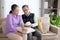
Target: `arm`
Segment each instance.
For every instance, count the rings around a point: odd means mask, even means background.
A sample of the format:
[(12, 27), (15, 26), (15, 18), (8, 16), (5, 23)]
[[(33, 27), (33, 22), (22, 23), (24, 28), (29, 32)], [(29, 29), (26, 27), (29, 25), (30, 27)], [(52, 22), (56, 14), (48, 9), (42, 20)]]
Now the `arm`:
[(21, 15), (20, 18), (20, 24), (22, 28), (22, 30), (26, 30), (26, 29), (23, 22), (22, 17)]
[(38, 21), (36, 16), (34, 15), (33, 19), (35, 20), (33, 20), (34, 22), (32, 25), (32, 27), (34, 27), (38, 26)]
[(12, 20), (12, 16), (10, 15), (7, 16), (7, 21), (6, 21), (8, 26), (10, 26), (11, 30), (12, 31), (16, 32), (16, 28), (14, 28), (13, 21)]
[(23, 20), (21, 15), (20, 18), (20, 24), (23, 29), (24, 27), (24, 25)]

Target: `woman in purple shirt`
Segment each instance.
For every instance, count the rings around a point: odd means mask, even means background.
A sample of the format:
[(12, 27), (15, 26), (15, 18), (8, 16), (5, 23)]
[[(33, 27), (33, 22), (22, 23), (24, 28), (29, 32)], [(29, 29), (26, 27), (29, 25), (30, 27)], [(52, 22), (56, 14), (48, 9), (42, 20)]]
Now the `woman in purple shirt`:
[(6, 34), (9, 39), (14, 40), (23, 40), (23, 38), (22, 33), (18, 32), (16, 29), (16, 27), (21, 26), (24, 32), (24, 29), (26, 32), (26, 30), (23, 23), (22, 17), (19, 15), (18, 16), (19, 10), (19, 9), (18, 5), (14, 4), (11, 6), (11, 11), (10, 12), (7, 16), (6, 23)]

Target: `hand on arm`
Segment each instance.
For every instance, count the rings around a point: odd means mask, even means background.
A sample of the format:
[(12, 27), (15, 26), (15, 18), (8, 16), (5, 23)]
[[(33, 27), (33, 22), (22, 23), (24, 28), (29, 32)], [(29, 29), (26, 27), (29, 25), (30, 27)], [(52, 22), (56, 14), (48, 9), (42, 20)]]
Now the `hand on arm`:
[(24, 26), (24, 23), (21, 23), (22, 31), (22, 33), (26, 33), (27, 31), (27, 27)]
[(32, 27), (32, 24), (29, 25), (27, 24), (28, 25), (24, 24), (25, 27)]
[(24, 25), (24, 24), (21, 16), (20, 21), (21, 19), (20, 24), (22, 28), (23, 33), (27, 31), (27, 29)]

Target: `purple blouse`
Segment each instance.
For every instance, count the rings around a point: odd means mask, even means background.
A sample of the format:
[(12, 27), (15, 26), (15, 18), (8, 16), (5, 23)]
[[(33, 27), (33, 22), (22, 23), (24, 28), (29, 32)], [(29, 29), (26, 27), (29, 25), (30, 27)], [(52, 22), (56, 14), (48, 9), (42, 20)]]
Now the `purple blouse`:
[(7, 14), (6, 25), (6, 34), (11, 33), (16, 33), (17, 32), (16, 27), (20, 26), (20, 24), (22, 21), (22, 16), (18, 15), (17, 15), (15, 18), (13, 14), (9, 14), (8, 16)]

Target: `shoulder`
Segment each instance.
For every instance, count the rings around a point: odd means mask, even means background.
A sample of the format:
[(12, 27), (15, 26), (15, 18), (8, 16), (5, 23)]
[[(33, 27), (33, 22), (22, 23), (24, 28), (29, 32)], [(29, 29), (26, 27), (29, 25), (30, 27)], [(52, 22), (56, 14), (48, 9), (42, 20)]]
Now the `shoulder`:
[(7, 17), (12, 17), (12, 14), (8, 14)]
[(21, 15), (17, 15), (20, 17), (21, 17)]
[(6, 20), (11, 19), (12, 19), (12, 14), (8, 14)]
[(22, 18), (22, 15), (18, 15), (19, 18)]
[(35, 13), (31, 13), (29, 14), (33, 14)]
[(24, 16), (24, 14), (21, 15)]
[(32, 15), (34, 15), (34, 13), (29, 13)]
[(22, 18), (25, 17), (25, 14), (22, 14)]

